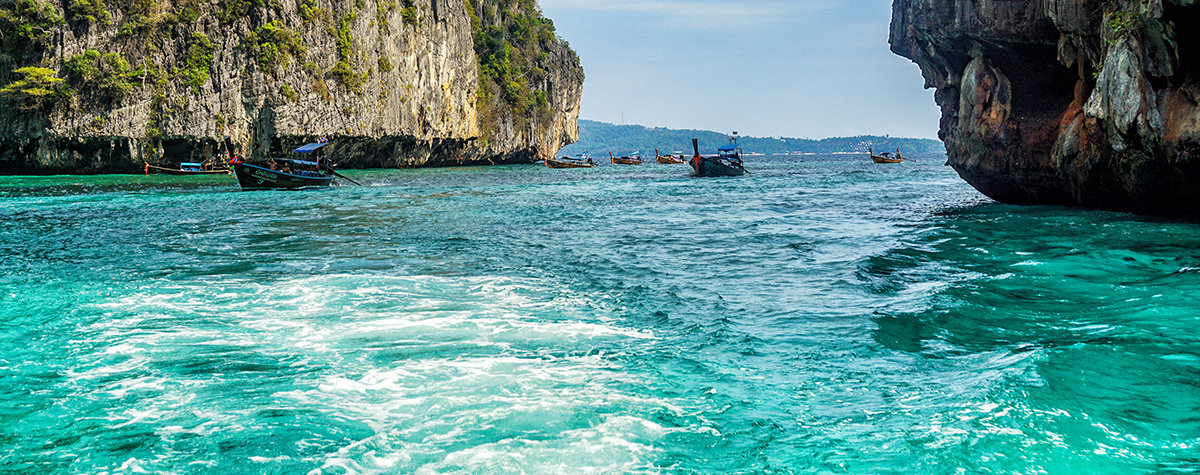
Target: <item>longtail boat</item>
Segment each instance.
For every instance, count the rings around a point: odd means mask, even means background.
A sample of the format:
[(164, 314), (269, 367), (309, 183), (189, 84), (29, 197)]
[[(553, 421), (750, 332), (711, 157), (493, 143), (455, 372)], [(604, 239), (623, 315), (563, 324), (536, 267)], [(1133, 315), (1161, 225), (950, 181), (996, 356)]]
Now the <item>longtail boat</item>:
[(740, 155), (742, 151), (737, 142), (737, 133), (735, 132), (730, 143), (719, 148), (717, 157), (705, 157), (700, 155), (698, 147), (698, 140), (693, 138), (694, 155), (690, 162), (697, 177), (740, 176), (747, 172), (743, 165)]
[(876, 163), (900, 163), (904, 162), (904, 159), (900, 153), (899, 149), (897, 149), (895, 158), (891, 157), (891, 153), (886, 152), (881, 155), (877, 155), (873, 152), (873, 148), (868, 148), (871, 159)]
[(628, 165), (638, 165), (643, 163), (642, 159), (639, 155), (616, 157), (610, 152), (610, 159), (613, 164)]
[(686, 163), (686, 160), (682, 154), (678, 155), (665, 155), (667, 156), (660, 155), (658, 150), (656, 147), (655, 151), (656, 157), (656, 161), (661, 164), (681, 164)]
[(217, 166), (209, 162), (202, 163), (188, 162), (181, 162), (178, 168), (163, 167), (149, 164), (145, 162), (144, 171), (146, 175), (153, 174), (182, 175), (211, 175), (230, 174), (231, 170), (225, 166)]
[(230, 164), (241, 187), (245, 190), (268, 189), (286, 189), (328, 186), (332, 184), (336, 173), (323, 162), (324, 158), (317, 152), (328, 143), (320, 142), (302, 146), (292, 152), (296, 155), (307, 155), (314, 160), (304, 160), (296, 158), (273, 158), (263, 161), (247, 163), (235, 158)]
[(549, 158), (545, 159), (546, 166), (553, 169), (580, 168), (593, 168), (594, 164), (588, 153), (584, 152), (579, 155), (574, 157), (566, 156), (559, 158)]

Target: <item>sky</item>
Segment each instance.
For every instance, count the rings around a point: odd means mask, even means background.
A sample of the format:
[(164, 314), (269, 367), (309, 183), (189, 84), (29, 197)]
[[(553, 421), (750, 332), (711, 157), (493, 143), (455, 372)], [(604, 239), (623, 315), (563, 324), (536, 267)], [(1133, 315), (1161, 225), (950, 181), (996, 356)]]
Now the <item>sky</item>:
[(553, 20), (559, 33), (580, 56), (586, 75), (581, 113), (583, 119), (658, 127), (700, 129), (755, 136), (814, 138), (866, 135), (936, 138), (940, 113), (915, 64), (891, 53), (887, 44), (892, 0), (539, 0), (544, 14)]

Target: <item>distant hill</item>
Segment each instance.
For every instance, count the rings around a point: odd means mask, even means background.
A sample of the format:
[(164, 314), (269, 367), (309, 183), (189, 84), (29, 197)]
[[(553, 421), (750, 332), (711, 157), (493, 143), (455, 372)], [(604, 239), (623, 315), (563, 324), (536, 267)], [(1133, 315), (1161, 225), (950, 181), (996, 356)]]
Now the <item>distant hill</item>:
[[(691, 154), (691, 138), (699, 139), (702, 153), (713, 153), (719, 145), (727, 143), (729, 135), (711, 131), (650, 128), (639, 125), (619, 125), (580, 119), (580, 141), (562, 149), (558, 155), (572, 155), (587, 151), (597, 154), (626, 154), (639, 151), (646, 155), (652, 155), (656, 147), (664, 154), (680, 151)], [(778, 155), (797, 153), (819, 153), (866, 152), (868, 147), (873, 147), (876, 152), (892, 151), (898, 148), (904, 153), (945, 153), (943, 142), (929, 139), (899, 138), (883, 136), (858, 136), (852, 137), (817, 139), (741, 137), (739, 142), (745, 152)]]

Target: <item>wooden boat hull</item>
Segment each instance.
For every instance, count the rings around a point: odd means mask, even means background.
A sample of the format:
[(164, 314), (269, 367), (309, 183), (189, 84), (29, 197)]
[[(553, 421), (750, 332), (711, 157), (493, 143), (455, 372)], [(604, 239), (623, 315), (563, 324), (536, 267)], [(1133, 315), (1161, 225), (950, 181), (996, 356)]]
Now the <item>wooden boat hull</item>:
[(594, 164), (588, 163), (583, 163), (571, 161), (565, 161), (551, 158), (547, 158), (545, 161), (546, 166), (553, 169), (580, 168), (590, 168), (594, 167)]
[(227, 175), (231, 173), (231, 170), (227, 169), (203, 170), (187, 170), (162, 167), (146, 164), (146, 174), (184, 175)]
[(612, 158), (611, 161), (613, 164), (626, 165), (639, 165), (643, 163), (642, 159), (622, 158)]
[(889, 157), (884, 155), (890, 155), (890, 153), (886, 153), (883, 155), (878, 155), (874, 153), (872, 148), (868, 148), (868, 153), (870, 157), (874, 163), (901, 163), (905, 160), (900, 153), (899, 149), (896, 150), (896, 154), (895, 158)]
[(716, 157), (696, 157), (690, 162), (695, 172), (696, 176), (701, 177), (740, 176), (745, 175), (745, 169), (720, 158)]
[(305, 176), (286, 173), (255, 165), (243, 163), (236, 163), (231, 166), (240, 186), (245, 190), (266, 189), (288, 189), (327, 186), (331, 185), (334, 176), (330, 174), (323, 174), (319, 176)]
[(657, 157), (657, 162), (661, 164), (683, 164), (687, 161), (682, 157), (664, 156)]

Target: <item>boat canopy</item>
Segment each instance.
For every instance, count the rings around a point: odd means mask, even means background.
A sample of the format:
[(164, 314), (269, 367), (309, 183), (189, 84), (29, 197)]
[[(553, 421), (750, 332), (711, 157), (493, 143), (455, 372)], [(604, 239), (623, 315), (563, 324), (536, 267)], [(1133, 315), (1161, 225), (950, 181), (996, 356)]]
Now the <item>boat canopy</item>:
[(283, 161), (292, 163), (296, 164), (312, 166), (316, 166), (320, 165), (317, 162), (300, 160), (288, 159), (282, 160)]
[(718, 150), (721, 152), (732, 152), (737, 150), (738, 148), (737, 144), (731, 143), (720, 147)]
[(181, 167), (191, 167), (198, 168), (202, 167), (202, 163), (182, 162), (180, 164)]
[(320, 142), (318, 143), (314, 143), (308, 144), (298, 148), (293, 151), (295, 153), (312, 153), (328, 144), (328, 142)]

